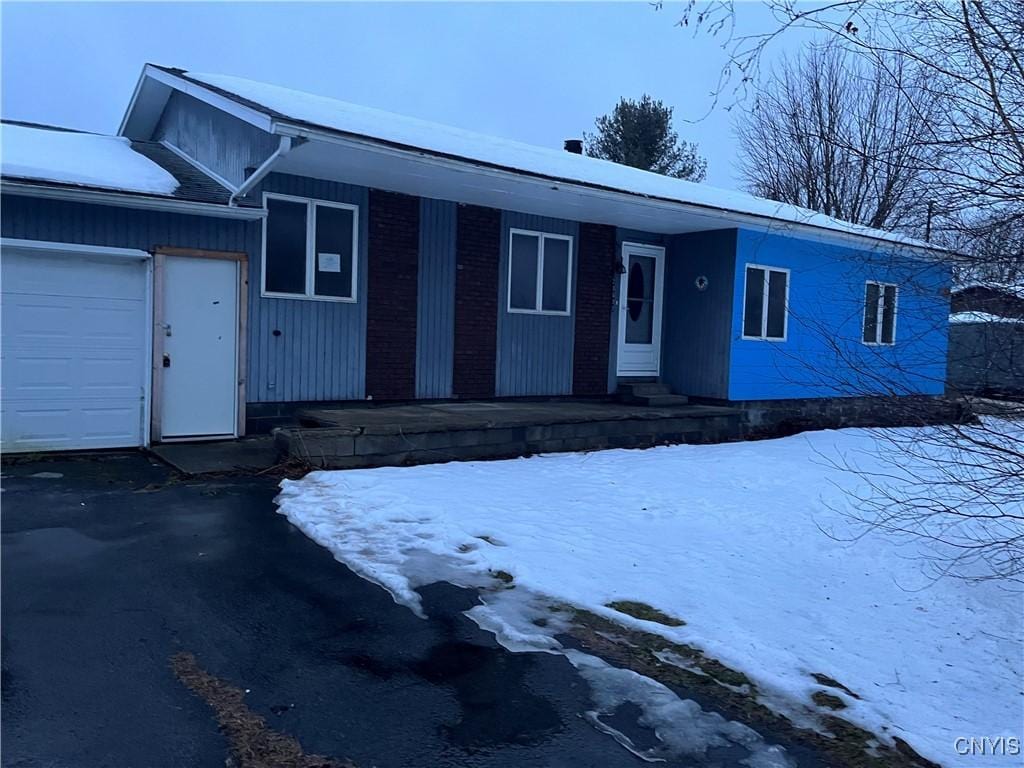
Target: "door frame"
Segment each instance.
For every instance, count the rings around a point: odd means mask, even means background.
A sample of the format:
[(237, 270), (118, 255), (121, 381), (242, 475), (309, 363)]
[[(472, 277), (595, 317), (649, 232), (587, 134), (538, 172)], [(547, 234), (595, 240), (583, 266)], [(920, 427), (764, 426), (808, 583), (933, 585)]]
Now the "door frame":
[[(643, 377), (660, 376), (662, 352), (661, 348), (664, 295), (664, 274), (666, 249), (662, 246), (633, 242), (622, 242), (620, 255), (622, 270), (619, 279), (618, 318), (618, 327), (616, 357), (616, 376), (621, 377)], [(654, 315), (652, 322), (652, 346), (656, 351), (656, 369), (647, 371), (623, 370), (622, 366), (625, 343), (626, 321), (624, 313), (628, 311), (627, 293), (629, 271), (628, 266), (630, 253), (655, 258)]]
[[(236, 347), (237, 352), (236, 367), (237, 388), (235, 406), (235, 421), (233, 438), (245, 435), (246, 407), (246, 390), (248, 275), (248, 254), (244, 252), (222, 251), (163, 246), (153, 249), (153, 280), (152, 301), (153, 311), (152, 344), (150, 438), (152, 442), (162, 442), (162, 362), (164, 350), (165, 326), (165, 262), (167, 256), (226, 260), (236, 262), (238, 271), (237, 302), (238, 313)], [(194, 438), (171, 438), (166, 441), (189, 441)]]

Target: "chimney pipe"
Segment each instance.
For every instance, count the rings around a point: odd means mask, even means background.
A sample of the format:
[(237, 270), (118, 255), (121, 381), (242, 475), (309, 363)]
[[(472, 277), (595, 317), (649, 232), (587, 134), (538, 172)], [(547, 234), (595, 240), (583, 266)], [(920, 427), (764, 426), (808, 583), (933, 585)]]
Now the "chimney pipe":
[(583, 155), (583, 143), (581, 139), (568, 139), (564, 141), (564, 150), (572, 154)]

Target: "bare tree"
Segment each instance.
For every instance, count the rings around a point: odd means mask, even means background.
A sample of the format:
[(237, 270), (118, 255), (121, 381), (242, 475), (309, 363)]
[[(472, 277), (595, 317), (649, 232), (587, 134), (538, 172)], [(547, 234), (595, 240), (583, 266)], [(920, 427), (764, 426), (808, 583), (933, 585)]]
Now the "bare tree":
[(795, 59), (785, 59), (761, 87), (751, 109), (740, 116), (735, 128), (739, 144), (739, 169), (749, 191), (759, 196), (816, 210), (839, 219), (881, 229), (899, 230), (920, 236), (925, 230), (929, 198), (942, 148), (927, 140), (933, 120), (932, 106), (924, 97), (919, 68), (908, 68), (899, 60), (887, 61), (884, 69), (831, 44), (809, 50)]
[[(895, 165), (914, 197), (925, 181), (942, 208), (932, 238), (961, 251), (950, 264), (960, 275), (1009, 282), (1024, 278), (1021, 262), (1024, 225), (1024, 6), (1017, 0), (934, 2), (922, 0), (841, 0), (813, 5), (792, 0), (766, 0), (776, 24), (757, 34), (739, 34), (735, 21), (738, 11), (732, 0), (707, 4), (691, 1), (680, 23), (720, 38), (730, 58), (716, 92), (718, 98), (746, 101), (761, 78), (761, 65), (768, 50), (791, 33), (817, 35), (818, 44), (841, 47), (845, 57), (856, 57), (858, 71), (878, 74), (859, 82), (855, 99), (849, 101), (850, 83), (831, 82), (828, 58), (816, 64), (825, 82), (811, 85), (797, 68), (795, 92), (777, 88), (776, 114), (751, 117), (750, 138), (767, 141), (763, 149), (751, 148), (747, 171), (756, 190), (883, 228), (914, 226), (914, 218), (894, 204), (862, 203), (859, 211), (849, 203), (864, 198), (860, 192), (839, 203), (835, 167), (850, 175), (858, 159), (878, 165), (866, 173), (887, 180)], [(837, 462), (860, 475), (863, 492), (853, 494), (855, 517), (872, 527), (933, 542), (939, 570), (971, 578), (1024, 579), (1024, 407), (1018, 403), (979, 403), (953, 390), (947, 397), (976, 409), (973, 423), (879, 432), (877, 443), (890, 471), (863, 471), (855, 460)], [(889, 406), (906, 423), (928, 423), (927, 409), (907, 397), (901, 382), (924, 364), (891, 355), (865, 366), (862, 351), (834, 340), (834, 355), (857, 374), (834, 384), (848, 394), (892, 394)], [(848, 106), (854, 112), (870, 107), (876, 83), (890, 104), (899, 104), (910, 130), (880, 145), (845, 127), (834, 111)], [(804, 130), (822, 137), (837, 127), (840, 138), (835, 156), (824, 150), (807, 158), (809, 142), (772, 143)], [(750, 160), (794, 166), (769, 168), (761, 176), (751, 173)], [(792, 99), (809, 97), (812, 104), (792, 118)], [(873, 219), (874, 208), (893, 210)], [(881, 120), (868, 131), (893, 125)], [(885, 115), (867, 111), (869, 121)]]

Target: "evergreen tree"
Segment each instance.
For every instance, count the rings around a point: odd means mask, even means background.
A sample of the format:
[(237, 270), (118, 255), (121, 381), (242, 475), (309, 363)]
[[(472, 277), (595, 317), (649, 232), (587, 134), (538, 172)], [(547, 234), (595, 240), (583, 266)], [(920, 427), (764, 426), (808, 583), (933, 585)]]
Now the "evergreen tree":
[(585, 134), (586, 154), (595, 157), (673, 177), (699, 182), (704, 179), (706, 172), (706, 160), (698, 154), (696, 144), (681, 141), (672, 126), (673, 109), (645, 94), (638, 100), (622, 98), (610, 114), (598, 118), (595, 122), (597, 130), (595, 134)]

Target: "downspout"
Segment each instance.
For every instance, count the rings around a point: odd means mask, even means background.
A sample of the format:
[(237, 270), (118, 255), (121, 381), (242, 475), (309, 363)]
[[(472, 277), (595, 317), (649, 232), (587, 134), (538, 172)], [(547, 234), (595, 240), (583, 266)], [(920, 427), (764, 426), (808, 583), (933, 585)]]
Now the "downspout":
[(229, 206), (237, 206), (237, 198), (243, 197), (269, 173), (276, 161), (287, 154), (292, 149), (292, 139), (288, 136), (281, 136), (279, 146), (231, 195), (229, 199)]

